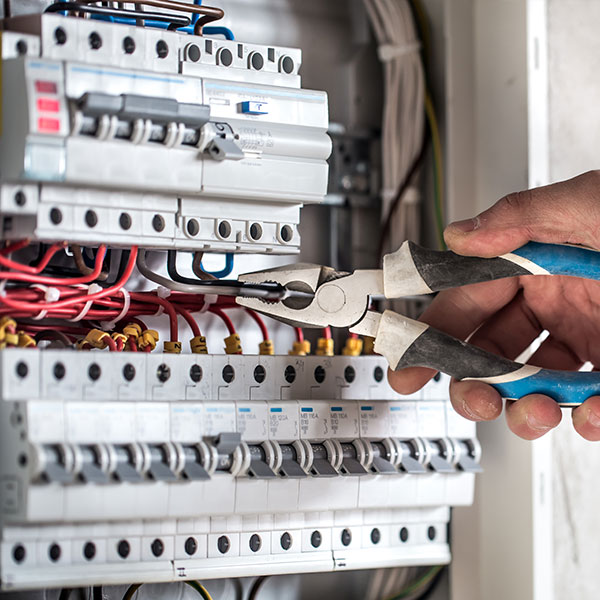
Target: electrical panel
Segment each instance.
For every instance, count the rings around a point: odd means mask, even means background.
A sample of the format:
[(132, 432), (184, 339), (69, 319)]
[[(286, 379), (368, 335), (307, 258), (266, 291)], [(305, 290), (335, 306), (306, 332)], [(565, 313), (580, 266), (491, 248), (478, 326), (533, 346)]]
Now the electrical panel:
[[(328, 93), (301, 87), (302, 50), (185, 33), (119, 17), (122, 3), (80, 2), (111, 14), (110, 18), (79, 18), (51, 12), (10, 16), (2, 21), (1, 48), (0, 216), (2, 231), (0, 286), (0, 588), (7, 591), (448, 564), (450, 508), (471, 504), (481, 453), (474, 425), (453, 411), (448, 396), (448, 378), (442, 375), (411, 396), (396, 395), (387, 383), (387, 363), (380, 356), (361, 352), (362, 342), (354, 338), (350, 351), (334, 356), (330, 338), (313, 355), (300, 338), (290, 355), (276, 355), (261, 318), (247, 310), (265, 332), (259, 355), (242, 354), (240, 340), (224, 310), (240, 309), (219, 287), (198, 261), (204, 252), (252, 253), (258, 269), (274, 254), (300, 253), (299, 217), (303, 205), (322, 203), (328, 191), (328, 164), (334, 137), (338, 155), (332, 161), (337, 183), (329, 188), (339, 205), (350, 191), (366, 202), (373, 195), (368, 134), (356, 138), (329, 131)], [(194, 317), (215, 314), (229, 327), (224, 353), (209, 353)], [(139, 259), (147, 251), (169, 250), (169, 279), (147, 277)], [(194, 253), (194, 280), (176, 274), (176, 251)], [(157, 339), (170, 334), (145, 327), (146, 318), (169, 320), (171, 337), (160, 349)], [(192, 329), (191, 354), (178, 341), (179, 316)], [(147, 279), (168, 283), (149, 290)]]
[(149, 247), (295, 253), (300, 247), (298, 228), (301, 204), (321, 202), (327, 190), (327, 159), (331, 150), (326, 93), (301, 89), (300, 81), (301, 51), (294, 49), (262, 46), (210, 38), (199, 38), (168, 31), (45, 14), (7, 19), (2, 39), (3, 77), (0, 204), (5, 239), (37, 238), (48, 242), (65, 240), (128, 246), (133, 237)]

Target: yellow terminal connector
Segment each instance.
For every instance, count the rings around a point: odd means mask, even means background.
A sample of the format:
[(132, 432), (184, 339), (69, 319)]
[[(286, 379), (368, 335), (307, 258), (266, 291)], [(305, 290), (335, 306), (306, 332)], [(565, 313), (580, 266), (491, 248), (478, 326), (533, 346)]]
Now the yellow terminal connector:
[(371, 355), (375, 354), (374, 347), (375, 339), (372, 337), (366, 337), (364, 338), (364, 342), (363, 353), (366, 355)]
[(181, 353), (182, 349), (182, 346), (180, 341), (165, 341), (163, 345), (164, 352), (167, 353), (172, 353), (177, 354)]
[(200, 336), (196, 336), (190, 340), (190, 345), (192, 353), (203, 354), (208, 354), (206, 337), (201, 335)]
[(106, 348), (105, 338), (110, 337), (108, 333), (98, 329), (92, 329), (87, 334), (84, 339), (80, 340), (77, 344), (77, 349), (82, 349), (87, 346), (91, 346), (95, 348), (102, 349)]
[[(0, 348), (3, 348), (7, 345), (18, 345), (18, 336), (14, 337), (17, 324), (13, 319), (7, 316), (5, 316), (0, 319)], [(12, 333), (7, 333), (6, 329), (12, 329)]]
[(360, 356), (362, 352), (363, 348), (363, 340), (360, 338), (354, 338), (350, 337), (346, 339), (345, 345), (341, 353), (346, 356)]
[(114, 340), (118, 348), (118, 343), (120, 339), (124, 348), (128, 341), (128, 336), (122, 333), (114, 332), (111, 335), (112, 339)]
[(317, 346), (316, 355), (323, 356), (334, 356), (334, 340), (330, 338), (319, 338), (317, 342)]
[(123, 329), (123, 334), (129, 337), (133, 337), (136, 341), (142, 334), (142, 330), (140, 325), (136, 323), (128, 323)]
[(288, 353), (288, 355), (302, 356), (306, 356), (310, 354), (311, 350), (311, 345), (309, 340), (304, 340), (299, 342), (297, 341), (293, 343), (293, 347)]
[(268, 339), (263, 341), (259, 344), (259, 354), (262, 355), (274, 355), (274, 345), (272, 341), (273, 340)]
[(159, 333), (155, 330), (145, 330), (141, 332), (141, 335), (137, 340), (139, 348), (143, 349), (147, 346), (149, 346), (152, 352), (156, 347), (157, 343), (159, 340)]
[(225, 346), (225, 350), (226, 354), (242, 354), (242, 350), (241, 341), (238, 333), (230, 335), (224, 339)]
[(18, 332), (18, 347), (34, 347), (37, 345), (35, 339), (24, 332)]

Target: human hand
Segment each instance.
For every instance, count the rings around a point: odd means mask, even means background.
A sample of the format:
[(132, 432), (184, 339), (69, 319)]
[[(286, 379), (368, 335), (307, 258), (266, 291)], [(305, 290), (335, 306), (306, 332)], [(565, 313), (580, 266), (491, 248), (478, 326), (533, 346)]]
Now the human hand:
[[(577, 370), (588, 360), (600, 369), (600, 282), (559, 276), (522, 276), (441, 291), (422, 315), (421, 320), (462, 340), (469, 338), (469, 343), (513, 360), (546, 329), (549, 335), (529, 361), (533, 365), (549, 369)], [(567, 181), (506, 196), (477, 217), (449, 225), (443, 235), (450, 250), (466, 256), (493, 257), (510, 252), (530, 241), (579, 244), (600, 250), (600, 171), (592, 171)], [(558, 425), (561, 419), (561, 410), (555, 401), (545, 395), (534, 394), (506, 403), (506, 419), (511, 431), (526, 439), (536, 439)], [(449, 396), (456, 411), (468, 419), (476, 421), (493, 420), (502, 413), (502, 398), (494, 388), (481, 382), (452, 380)], [(573, 426), (587, 440), (600, 440), (600, 396), (590, 398), (572, 411)], [(418, 390), (436, 373), (431, 369), (409, 368), (389, 374), (390, 385), (398, 392), (408, 394)]]

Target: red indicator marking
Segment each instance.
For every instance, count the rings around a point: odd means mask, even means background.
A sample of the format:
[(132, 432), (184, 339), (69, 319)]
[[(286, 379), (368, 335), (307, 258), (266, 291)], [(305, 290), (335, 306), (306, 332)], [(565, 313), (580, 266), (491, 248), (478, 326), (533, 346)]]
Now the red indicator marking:
[(47, 98), (39, 98), (37, 101), (37, 107), (39, 111), (46, 112), (52, 112), (56, 113), (59, 112), (60, 106), (58, 100)]
[(58, 89), (56, 83), (51, 81), (41, 81), (39, 80), (35, 82), (35, 86), (37, 93), (52, 94), (57, 94)]
[(60, 128), (60, 123), (59, 119), (47, 118), (38, 118), (38, 128), (39, 132), (48, 133), (54, 133), (59, 132)]

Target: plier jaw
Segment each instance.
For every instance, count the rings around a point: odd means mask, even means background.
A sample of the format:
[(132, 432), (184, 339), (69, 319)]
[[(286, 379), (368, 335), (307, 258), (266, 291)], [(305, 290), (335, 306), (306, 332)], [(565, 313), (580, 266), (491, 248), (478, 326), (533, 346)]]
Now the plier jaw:
[(381, 293), (383, 284), (381, 270), (357, 271), (352, 274), (336, 271), (328, 267), (304, 264), (294, 264), (288, 266), (241, 275), (239, 281), (257, 283), (271, 282), (280, 284), (288, 290), (289, 296), (276, 303), (269, 303), (259, 299), (249, 298), (236, 298), (237, 303), (245, 307), (250, 308), (293, 326), (315, 328), (331, 326), (336, 327), (352, 327), (362, 319), (367, 311), (371, 293)]

